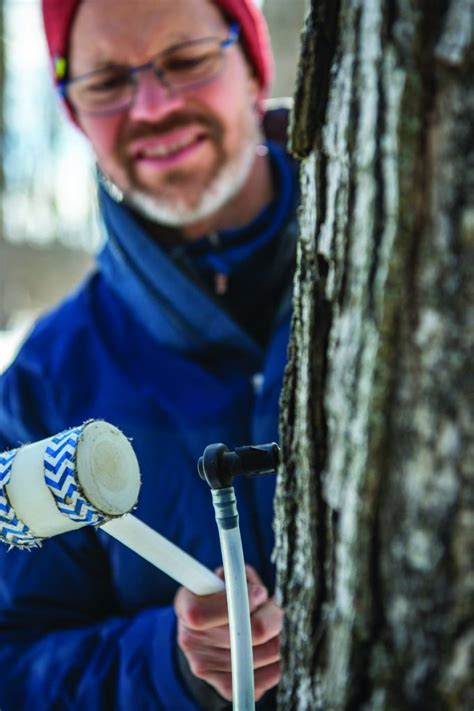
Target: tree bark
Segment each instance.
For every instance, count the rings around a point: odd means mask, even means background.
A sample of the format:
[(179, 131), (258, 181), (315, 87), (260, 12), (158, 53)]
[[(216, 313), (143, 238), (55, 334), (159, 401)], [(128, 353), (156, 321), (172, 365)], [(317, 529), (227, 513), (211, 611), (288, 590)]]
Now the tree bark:
[(472, 0), (386, 0), (313, 0), (304, 33), (292, 128), (292, 148), (301, 159), (302, 203), (291, 344), (282, 400), (281, 433), (283, 464), (278, 478), (275, 519), (278, 596), (286, 611), (282, 644), (283, 676), (278, 695), (281, 710), (470, 711), (474, 708), (474, 424), (473, 419), (474, 233), (474, 8)]

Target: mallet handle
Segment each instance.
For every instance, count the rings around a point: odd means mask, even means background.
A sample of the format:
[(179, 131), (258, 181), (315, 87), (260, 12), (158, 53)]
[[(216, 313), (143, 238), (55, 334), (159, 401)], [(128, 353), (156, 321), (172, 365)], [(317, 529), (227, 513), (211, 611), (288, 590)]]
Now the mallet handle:
[(221, 579), (198, 561), (134, 516), (129, 513), (121, 517), (113, 519), (100, 527), (103, 530), (197, 595), (207, 595), (223, 590), (225, 586)]

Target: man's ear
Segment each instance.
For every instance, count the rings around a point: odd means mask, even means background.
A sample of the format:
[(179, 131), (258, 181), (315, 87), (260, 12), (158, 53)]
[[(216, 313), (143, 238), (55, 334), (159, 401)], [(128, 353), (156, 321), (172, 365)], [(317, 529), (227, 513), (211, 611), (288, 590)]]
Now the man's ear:
[(260, 115), (262, 112), (262, 106), (264, 101), (266, 97), (266, 93), (263, 89), (257, 76), (252, 66), (249, 65), (248, 68), (249, 73), (248, 76), (248, 85), (249, 95), (251, 98), (251, 102), (254, 107)]
[(249, 94), (253, 106), (257, 109), (260, 114), (262, 113), (261, 106), (266, 97), (266, 92), (261, 85), (256, 70), (249, 57), (244, 47), (240, 44), (238, 44), (244, 58), (247, 71), (247, 82)]

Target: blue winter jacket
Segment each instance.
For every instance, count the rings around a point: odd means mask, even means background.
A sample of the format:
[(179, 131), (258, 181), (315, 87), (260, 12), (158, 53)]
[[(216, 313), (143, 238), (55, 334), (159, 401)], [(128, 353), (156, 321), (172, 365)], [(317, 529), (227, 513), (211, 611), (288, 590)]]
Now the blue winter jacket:
[[(291, 278), (272, 308), (271, 328), (264, 344), (253, 338), (205, 288), (176, 263), (172, 255), (150, 239), (133, 213), (102, 192), (102, 211), (108, 238), (98, 260), (98, 267), (74, 294), (36, 324), (17, 357), (1, 379), (0, 451), (40, 439), (93, 418), (108, 420), (130, 437), (140, 465), (143, 483), (135, 515), (213, 570), (222, 561), (209, 488), (198, 476), (195, 463), (208, 443), (225, 442), (229, 447), (277, 440), (278, 401), (286, 357), (289, 330)], [(172, 603), (178, 584), (100, 530), (88, 527), (44, 541), (42, 548), (26, 552), (0, 545), (0, 711), (50, 711), (85, 708), (89, 711), (196, 711), (199, 707), (184, 682), (177, 667), (176, 621)], [(245, 558), (259, 573), (271, 591), (275, 581), (271, 562), (274, 477), (235, 482)], [(277, 230), (278, 239), (270, 249), (295, 241), (295, 193), (293, 177), (280, 194), (275, 213), (263, 229)], [(250, 268), (246, 292), (258, 294), (258, 283), (265, 275), (261, 264)], [(268, 697), (262, 708), (274, 708)], [(270, 271), (271, 257), (263, 259)]]

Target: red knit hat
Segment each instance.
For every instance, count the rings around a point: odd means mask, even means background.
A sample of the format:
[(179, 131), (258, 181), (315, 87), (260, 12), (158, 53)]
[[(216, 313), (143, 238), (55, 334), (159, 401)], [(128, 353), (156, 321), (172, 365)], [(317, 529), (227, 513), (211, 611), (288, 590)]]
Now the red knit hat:
[[(272, 78), (273, 62), (269, 36), (266, 22), (263, 15), (252, 0), (212, 0), (229, 20), (235, 20), (239, 24), (242, 41), (259, 79), (263, 95), (267, 94)], [(53, 69), (56, 81), (64, 78), (67, 73), (67, 62), (69, 39), (74, 16), (81, 0), (42, 0), (43, 18), (48, 46), (53, 63)]]

